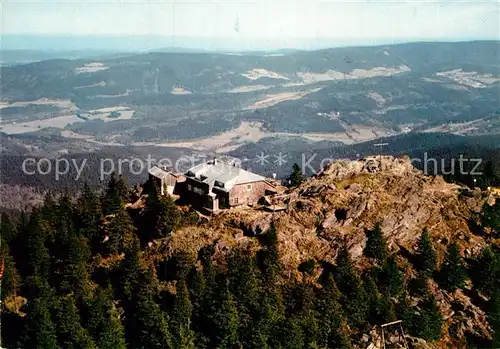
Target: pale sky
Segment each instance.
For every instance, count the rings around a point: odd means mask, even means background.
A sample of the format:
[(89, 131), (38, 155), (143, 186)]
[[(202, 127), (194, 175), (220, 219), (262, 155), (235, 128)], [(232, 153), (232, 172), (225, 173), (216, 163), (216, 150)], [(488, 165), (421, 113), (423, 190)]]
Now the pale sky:
[(280, 40), (284, 46), (290, 46), (294, 39), (380, 40), (390, 39), (402, 41), (442, 39), (457, 40), (484, 39), (498, 39), (500, 35), (500, 1), (354, 1), (350, 0), (338, 1), (296, 1), (292, 0), (216, 1), (205, 0), (191, 1), (35, 1), (3, 0), (2, 5), (2, 26), (3, 34), (130, 35), (182, 36), (204, 38), (225, 38), (241, 40)]

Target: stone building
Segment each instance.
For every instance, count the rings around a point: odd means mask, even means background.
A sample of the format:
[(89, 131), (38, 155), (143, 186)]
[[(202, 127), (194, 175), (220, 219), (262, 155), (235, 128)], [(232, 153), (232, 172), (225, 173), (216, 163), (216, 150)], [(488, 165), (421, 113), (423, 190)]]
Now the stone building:
[(188, 170), (185, 174), (185, 179), (182, 190), (180, 194), (182, 200), (194, 206), (201, 207), (211, 212), (216, 212), (222, 209), (238, 206), (256, 204), (268, 191), (274, 191), (276, 185), (269, 181), (264, 177), (245, 170), (235, 164), (231, 164), (215, 159), (209, 162), (200, 164)]

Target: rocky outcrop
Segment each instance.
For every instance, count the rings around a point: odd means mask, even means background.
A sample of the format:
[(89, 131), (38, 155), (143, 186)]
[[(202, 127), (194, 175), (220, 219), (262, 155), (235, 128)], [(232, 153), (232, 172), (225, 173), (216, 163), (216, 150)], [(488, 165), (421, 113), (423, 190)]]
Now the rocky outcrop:
[[(236, 209), (223, 212), (195, 232), (173, 234), (173, 246), (181, 246), (180, 241), (190, 237), (187, 245), (200, 247), (210, 241), (225, 241), (220, 253), (236, 246), (253, 249), (259, 246), (252, 237), (266, 231), (274, 219), (277, 230), (282, 262), (288, 275), (302, 278), (297, 266), (311, 258), (320, 261), (334, 262), (340, 246), (345, 245), (361, 268), (366, 264), (362, 253), (366, 243), (366, 230), (372, 228), (376, 222), (381, 222), (390, 250), (396, 252), (403, 248), (407, 254), (413, 251), (423, 229), (428, 227), (441, 259), (447, 244), (457, 242), (466, 256), (476, 256), (486, 244), (484, 238), (475, 234), (469, 228), (470, 221), (490, 198), (483, 193), (468, 190), (446, 182), (440, 177), (429, 177), (414, 168), (408, 158), (396, 158), (384, 156), (367, 158), (350, 162), (338, 161), (329, 165), (317, 176), (304, 182), (300, 187), (275, 198), (286, 210), (272, 213), (256, 209)], [(448, 329), (462, 339), (467, 333), (487, 338), (491, 334), (484, 314), (467, 293), (448, 294), (435, 287), (435, 293), (441, 310), (447, 318)], [(197, 234), (201, 234), (206, 239), (201, 242)]]

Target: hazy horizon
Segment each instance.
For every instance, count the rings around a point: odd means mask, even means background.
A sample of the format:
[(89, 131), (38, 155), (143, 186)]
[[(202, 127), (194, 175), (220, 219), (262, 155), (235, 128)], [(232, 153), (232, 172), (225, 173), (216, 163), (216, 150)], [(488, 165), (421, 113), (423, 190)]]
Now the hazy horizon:
[(269, 40), (265, 41), (248, 40), (244, 43), (225, 38), (168, 37), (164, 36), (126, 35), (87, 35), (81, 34), (65, 35), (61, 34), (35, 35), (22, 35), (3, 35), (2, 40), (2, 51), (12, 50), (56, 52), (85, 51), (130, 52), (150, 51), (166, 49), (174, 49), (200, 51), (227, 51), (231, 52), (246, 51), (268, 51), (299, 50), (318, 50), (330, 48), (392, 45), (423, 42), (458, 42), (481, 41), (499, 41), (499, 39), (481, 38), (466, 38), (462, 39), (448, 38), (413, 38), (397, 40), (380, 38), (376, 40), (347, 40), (341, 41), (337, 40), (321, 39), (312, 40), (304, 39), (288, 40), (296, 45), (280, 46), (278, 42)]
[(386, 1), (304, 1), (256, 0), (250, 2), (210, 1), (199, 2), (187, 1), (137, 2), (112, 0), (104, 2), (89, 1), (85, 2), (56, 0), (27, 2), (14, 0), (2, 3), (2, 48), (6, 50), (19, 49), (94, 50), (130, 51), (151, 50), (169, 47), (180, 47), (201, 50), (229, 50), (233, 51), (292, 49), (317, 49), (329, 47), (378, 45), (420, 41), (451, 41), (498, 40), (500, 24), (500, 4), (496, 1), (469, 2), (461, 1), (390, 2)]

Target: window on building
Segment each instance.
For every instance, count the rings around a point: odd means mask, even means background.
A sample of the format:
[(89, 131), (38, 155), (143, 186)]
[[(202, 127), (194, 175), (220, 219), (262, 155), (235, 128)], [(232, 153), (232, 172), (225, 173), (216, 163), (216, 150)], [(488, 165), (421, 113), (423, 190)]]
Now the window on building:
[(205, 193), (203, 189), (202, 188), (194, 187), (193, 186), (193, 190), (196, 194), (200, 195), (204, 195)]
[(235, 197), (234, 199), (234, 203), (237, 204), (238, 204), (238, 197)]
[(247, 186), (247, 190), (249, 191), (252, 190), (252, 184), (248, 184)]

